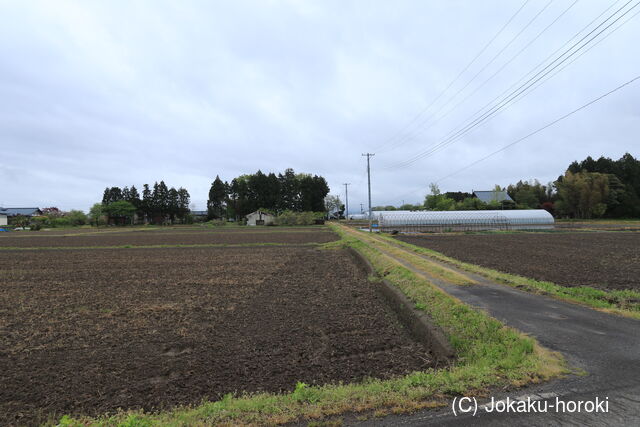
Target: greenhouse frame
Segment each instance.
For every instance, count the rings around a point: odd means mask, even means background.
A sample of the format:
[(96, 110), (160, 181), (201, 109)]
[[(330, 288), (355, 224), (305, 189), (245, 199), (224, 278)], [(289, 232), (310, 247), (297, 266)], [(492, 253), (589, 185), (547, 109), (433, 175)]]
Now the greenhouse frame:
[(552, 229), (554, 225), (554, 218), (550, 213), (542, 209), (535, 210), (486, 210), (464, 211), (383, 211), (373, 212), (372, 219), (377, 222), (379, 231), (391, 232), (395, 231), (412, 232), (476, 231), (493, 230), (535, 230)]

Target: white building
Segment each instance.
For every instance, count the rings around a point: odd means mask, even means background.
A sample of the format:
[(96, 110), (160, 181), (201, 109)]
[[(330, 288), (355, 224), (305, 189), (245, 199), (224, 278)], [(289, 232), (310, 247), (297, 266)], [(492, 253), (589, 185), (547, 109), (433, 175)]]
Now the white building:
[(0, 226), (4, 226), (8, 225), (8, 218), (6, 214), (0, 214)]
[(266, 225), (274, 223), (276, 217), (273, 215), (259, 210), (246, 215), (247, 225), (251, 226), (262, 225)]

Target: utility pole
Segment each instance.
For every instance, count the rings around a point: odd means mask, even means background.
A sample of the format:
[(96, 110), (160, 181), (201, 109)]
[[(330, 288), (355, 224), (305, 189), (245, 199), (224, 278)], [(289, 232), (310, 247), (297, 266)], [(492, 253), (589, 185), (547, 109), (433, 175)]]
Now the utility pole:
[(345, 194), (346, 204), (345, 217), (348, 222), (349, 218), (348, 216), (349, 214), (348, 195), (348, 185), (352, 185), (349, 183), (345, 183), (343, 184), (345, 187)]
[(361, 214), (364, 212), (363, 207), (363, 203), (360, 203), (361, 209)]
[(374, 156), (376, 154), (372, 153), (361, 154), (367, 157), (367, 166), (368, 188), (368, 206), (369, 210), (368, 214), (369, 218), (369, 231), (371, 234), (372, 230), (372, 218), (371, 195), (371, 191), (370, 168), (370, 157)]

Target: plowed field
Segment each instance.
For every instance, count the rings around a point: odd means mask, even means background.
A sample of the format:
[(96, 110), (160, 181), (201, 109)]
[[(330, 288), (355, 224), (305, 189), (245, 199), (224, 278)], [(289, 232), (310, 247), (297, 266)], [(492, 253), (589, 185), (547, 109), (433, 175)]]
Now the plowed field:
[(584, 285), (604, 289), (640, 289), (640, 232), (598, 232), (596, 233), (529, 233), (454, 235), (404, 236), (398, 237), (402, 241), (435, 250), (453, 258), (501, 271), (567, 286), (577, 286)]
[(386, 378), (433, 366), (429, 351), (411, 340), (348, 252), (301, 247), (186, 248), (2, 251), (3, 267), (0, 271), (0, 425), (33, 424), (62, 414), (97, 415), (127, 408), (162, 409), (182, 404), (198, 404), (203, 398), (216, 399), (228, 392), (291, 391), (298, 381), (314, 384), (357, 381), (367, 377)]
[(291, 244), (324, 243), (338, 239), (337, 235), (329, 231), (317, 231), (312, 229), (308, 231), (278, 231), (274, 228), (266, 229), (274, 232), (257, 231), (253, 228), (246, 231), (228, 232), (213, 232), (204, 230), (196, 231), (166, 231), (158, 230), (139, 232), (101, 232), (92, 234), (84, 233), (65, 235), (48, 235), (44, 233), (32, 232), (4, 233), (0, 238), (0, 248), (6, 248), (19, 247), (23, 248), (48, 247), (93, 247), (116, 246), (189, 245), (222, 244), (286, 243)]

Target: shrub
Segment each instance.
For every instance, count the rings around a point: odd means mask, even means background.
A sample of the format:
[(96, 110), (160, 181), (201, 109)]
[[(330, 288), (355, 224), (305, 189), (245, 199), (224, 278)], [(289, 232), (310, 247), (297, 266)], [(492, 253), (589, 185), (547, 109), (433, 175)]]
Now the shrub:
[(73, 225), (72, 222), (71, 218), (65, 216), (63, 217), (51, 218), (50, 221), (50, 225), (53, 227), (68, 227)]
[(85, 225), (88, 221), (87, 215), (83, 212), (79, 210), (72, 210), (67, 213), (65, 213), (63, 217), (68, 219), (70, 223), (72, 226), (76, 226)]
[(50, 221), (49, 217), (42, 215), (44, 216), (35, 216), (31, 218), (31, 221), (32, 227), (38, 225), (40, 228), (50, 226)]
[(317, 216), (316, 213), (308, 211), (304, 212), (293, 212), (288, 210), (283, 212), (278, 216), (276, 217), (275, 221), (277, 225), (313, 225)]

